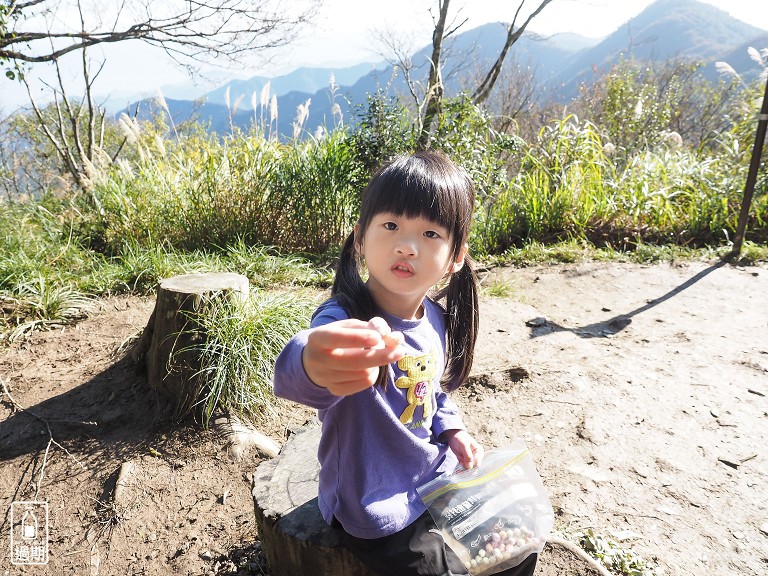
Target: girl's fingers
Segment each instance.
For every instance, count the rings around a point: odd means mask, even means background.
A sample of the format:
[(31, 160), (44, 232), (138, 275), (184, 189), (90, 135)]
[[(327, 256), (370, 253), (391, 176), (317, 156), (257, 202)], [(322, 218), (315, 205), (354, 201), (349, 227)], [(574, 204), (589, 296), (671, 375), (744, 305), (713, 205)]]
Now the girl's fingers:
[(398, 347), (386, 347), (384, 348), (369, 348), (365, 349), (357, 348), (338, 348), (328, 351), (329, 355), (332, 359), (340, 362), (342, 364), (336, 369), (343, 370), (353, 370), (365, 367), (381, 366), (398, 360), (404, 355), (404, 351)]
[(473, 442), (469, 456), (469, 468), (474, 468), (478, 467), (482, 464), (484, 453), (484, 449), (477, 443)]
[(324, 349), (349, 348), (370, 348), (379, 344), (382, 340), (382, 336), (378, 331), (368, 328), (366, 323), (356, 320), (353, 321), (359, 325), (340, 324), (349, 322), (348, 319), (340, 322), (319, 327), (313, 330), (309, 337), (312, 344)]
[[(404, 340), (402, 334), (398, 332), (392, 332), (387, 324), (383, 319), (376, 317), (366, 323), (355, 319), (349, 319), (336, 322), (316, 328), (309, 336), (308, 344), (315, 348), (327, 350), (333, 354), (344, 357), (367, 357), (366, 353), (361, 355), (353, 351), (376, 349), (391, 349), (403, 344)], [(379, 364), (388, 362), (393, 360), (385, 360)]]
[(344, 396), (354, 394), (371, 387), (375, 382), (378, 371), (377, 369), (368, 374), (364, 374), (361, 376), (352, 380), (331, 383), (327, 388), (332, 394), (339, 396)]
[(352, 319), (335, 322), (318, 327), (311, 331), (302, 354), (302, 361), (307, 374), (313, 382), (328, 389), (336, 395), (346, 395), (358, 392), (374, 384), (378, 374), (378, 368), (400, 360), (405, 354), (403, 347), (404, 339), (401, 333), (393, 332), (382, 318), (375, 318), (368, 322)]

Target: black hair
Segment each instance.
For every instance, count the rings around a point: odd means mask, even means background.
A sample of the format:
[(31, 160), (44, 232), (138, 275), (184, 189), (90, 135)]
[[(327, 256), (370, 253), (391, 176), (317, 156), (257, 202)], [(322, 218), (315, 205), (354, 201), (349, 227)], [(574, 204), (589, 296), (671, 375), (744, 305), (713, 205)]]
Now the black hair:
[[(475, 188), (468, 174), (446, 156), (436, 151), (420, 151), (410, 155), (400, 156), (381, 167), (373, 176), (363, 193), (360, 213), (358, 234), (363, 237), (373, 217), (384, 212), (413, 218), (422, 217), (430, 220), (449, 230), (452, 245), (452, 258), (456, 259), (467, 241), (474, 208)], [(467, 256), (461, 269), (450, 274), (448, 285), (437, 295), (437, 299), (446, 297), (446, 366), (441, 383), (446, 390), (452, 391), (464, 383), (471, 371), (479, 322), (477, 282), (471, 258)], [(351, 317), (366, 321), (380, 313), (361, 276), (362, 260), (356, 246), (355, 235), (353, 231), (347, 238), (342, 248), (331, 293)], [(377, 385), (386, 384), (386, 370), (381, 369)]]

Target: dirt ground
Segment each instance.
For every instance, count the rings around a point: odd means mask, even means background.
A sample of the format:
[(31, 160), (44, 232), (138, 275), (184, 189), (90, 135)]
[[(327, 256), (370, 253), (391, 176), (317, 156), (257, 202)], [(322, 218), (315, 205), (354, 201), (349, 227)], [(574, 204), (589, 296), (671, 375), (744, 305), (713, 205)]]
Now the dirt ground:
[[(768, 571), (768, 266), (741, 267), (708, 261), (652, 265), (586, 263), (492, 271), (483, 283), (504, 279), (512, 289), (510, 296), (482, 298), (481, 331), (472, 383), (455, 394), (470, 429), (487, 447), (500, 447), (517, 437), (525, 438), (553, 502), (558, 531), (594, 530), (659, 567), (658, 573), (673, 575), (723, 574), (762, 575)], [(120, 352), (146, 324), (154, 304), (153, 298), (119, 297), (99, 301), (99, 310), (77, 325), (31, 337), (0, 349), (0, 378), (4, 386), (0, 408), (0, 574), (270, 574), (260, 551), (250, 491), (252, 474), (261, 457), (251, 450), (238, 458), (218, 430), (154, 424), (154, 401), (141, 370)], [(32, 500), (47, 503), (49, 556), (47, 566), (11, 565), (11, 503)], [(266, 423), (260, 430), (281, 444), (288, 428), (302, 425), (312, 412), (293, 406), (280, 421)], [(593, 574), (582, 567), (557, 566), (541, 567), (542, 576)]]

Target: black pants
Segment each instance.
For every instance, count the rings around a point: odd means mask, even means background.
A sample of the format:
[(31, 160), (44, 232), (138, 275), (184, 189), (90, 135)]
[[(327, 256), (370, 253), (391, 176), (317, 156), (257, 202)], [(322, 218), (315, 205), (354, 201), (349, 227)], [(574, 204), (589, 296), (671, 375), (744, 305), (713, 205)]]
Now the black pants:
[[(467, 568), (445, 541), (428, 512), (425, 512), (421, 517), (401, 531), (391, 535), (374, 539), (361, 539), (346, 533), (338, 522), (334, 520), (334, 527), (339, 530), (346, 545), (365, 565), (382, 576), (468, 576)], [(533, 576), (538, 556), (532, 553), (520, 565), (497, 573), (501, 576)]]

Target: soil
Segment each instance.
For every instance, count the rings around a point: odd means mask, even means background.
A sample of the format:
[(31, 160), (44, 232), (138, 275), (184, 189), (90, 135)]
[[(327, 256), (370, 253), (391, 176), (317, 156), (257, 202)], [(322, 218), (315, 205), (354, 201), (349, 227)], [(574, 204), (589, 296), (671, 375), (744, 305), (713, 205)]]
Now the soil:
[[(486, 286), (500, 280), (512, 289), (507, 297), (482, 297), (480, 338), (472, 381), (455, 394), (469, 428), (486, 447), (501, 447), (517, 437), (524, 437), (551, 497), (561, 535), (588, 529), (613, 541), (620, 551), (636, 554), (666, 574), (768, 574), (768, 266), (741, 267), (703, 261), (652, 265), (597, 263), (494, 269), (483, 279)], [(123, 352), (146, 324), (155, 302), (152, 297), (122, 296), (99, 300), (99, 309), (77, 325), (32, 335), (25, 340), (0, 348), (0, 378), (5, 387), (0, 408), (0, 565), (3, 574), (270, 574), (260, 550), (250, 491), (253, 471), (263, 457), (253, 450), (235, 454), (217, 427), (159, 424), (143, 371)], [(49, 561), (46, 566), (15, 566), (10, 563), (11, 504), (31, 500), (48, 503)], [(294, 405), (278, 420), (264, 423), (259, 430), (280, 444), (288, 431), (312, 417), (311, 411)], [(541, 574), (585, 576), (596, 572), (553, 556)]]

